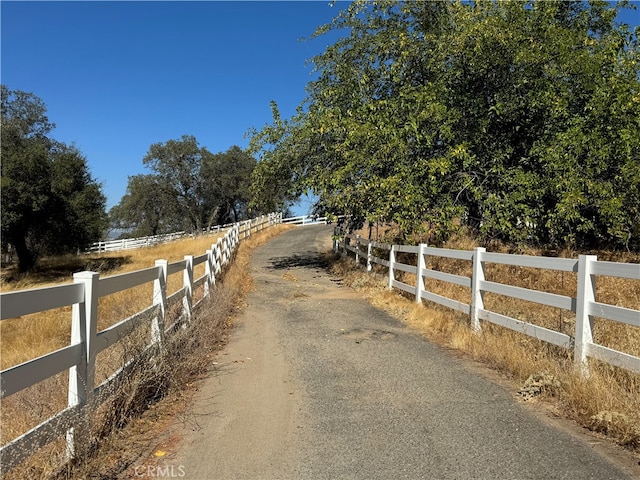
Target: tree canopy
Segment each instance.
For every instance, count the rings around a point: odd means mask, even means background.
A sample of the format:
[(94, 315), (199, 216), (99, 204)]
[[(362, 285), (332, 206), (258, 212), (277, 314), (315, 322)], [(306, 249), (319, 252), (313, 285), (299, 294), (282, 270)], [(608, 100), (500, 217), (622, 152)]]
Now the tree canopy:
[(40, 255), (70, 252), (81, 249), (102, 238), (107, 226), (105, 207), (106, 200), (101, 190), (101, 185), (91, 177), (85, 158), (77, 148), (56, 141), (48, 136), (54, 126), (47, 118), (45, 105), (41, 99), (31, 93), (10, 89), (2, 84), (1, 97), (2, 110), (1, 153), (1, 221), (3, 247), (10, 244), (15, 248), (21, 272), (31, 269)]
[(307, 189), (317, 193), (321, 207), (329, 213), (350, 215), (355, 221), (394, 222), (407, 234), (429, 228), (444, 238), (460, 222), (486, 239), (498, 238), (508, 242), (586, 248), (598, 246), (640, 248), (640, 82), (637, 34), (615, 21), (618, 7), (601, 0), (570, 2), (514, 1), (446, 1), (400, 2), (383, 0), (354, 2), (329, 24), (318, 29), (316, 36), (333, 29), (348, 33), (312, 60), (318, 77), (307, 85), (307, 96), (291, 119), (281, 119), (274, 104), (274, 121), (252, 136), (251, 148), (261, 159), (254, 173), (255, 202), (273, 206)]
[(246, 217), (249, 198), (249, 185), (252, 171), (256, 163), (256, 159), (235, 145), (225, 152), (213, 154), (199, 144), (194, 136), (184, 135), (179, 139), (152, 144), (142, 162), (155, 173), (130, 176), (126, 193), (118, 204), (110, 210), (111, 223), (113, 227), (128, 230), (129, 234), (137, 236), (154, 235), (184, 230), (194, 233), (199, 233), (215, 224), (241, 220)]

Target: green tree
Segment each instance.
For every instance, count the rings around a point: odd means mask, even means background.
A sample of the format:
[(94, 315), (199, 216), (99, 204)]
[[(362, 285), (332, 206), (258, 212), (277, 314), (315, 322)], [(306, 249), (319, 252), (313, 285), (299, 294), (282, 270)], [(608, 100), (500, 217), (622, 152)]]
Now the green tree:
[[(395, 222), (406, 233), (418, 232), (426, 226), (446, 237), (458, 217), (486, 239), (497, 238), (510, 242), (578, 246), (638, 246), (639, 214), (640, 91), (637, 35), (614, 22), (619, 7), (600, 0), (585, 2), (487, 1), (404, 2), (382, 1), (355, 1), (329, 24), (318, 29), (316, 36), (334, 29), (347, 34), (312, 60), (318, 77), (307, 86), (307, 96), (293, 117), (282, 120), (274, 109), (274, 123), (253, 134), (251, 147), (261, 160), (254, 175), (255, 202), (290, 197), (308, 188), (316, 193), (322, 206), (333, 213), (350, 215), (356, 220)], [(277, 185), (278, 196), (270, 196), (269, 185)]]
[(184, 135), (178, 140), (169, 140), (164, 143), (156, 143), (151, 145), (148, 152), (143, 159), (143, 164), (154, 171), (160, 184), (167, 189), (166, 201), (171, 203), (170, 208), (176, 213), (177, 217), (185, 220), (185, 228), (195, 233), (201, 232), (214, 207), (207, 202), (208, 197), (205, 193), (207, 185), (202, 173), (203, 164), (213, 155), (205, 148), (200, 146), (194, 136)]
[(202, 175), (206, 184), (205, 191), (209, 205), (218, 205), (217, 220), (220, 225), (229, 222), (236, 222), (248, 216), (248, 204), (251, 199), (250, 186), (252, 173), (256, 165), (256, 159), (238, 146), (232, 146), (225, 152), (221, 152), (207, 157), (202, 168)]
[(101, 237), (107, 225), (104, 196), (99, 183), (92, 179), (84, 157), (77, 149), (55, 141), (47, 136), (54, 126), (46, 117), (46, 108), (42, 100), (30, 93), (11, 90), (2, 84), (1, 97), (2, 112), (1, 175), (1, 189), (2, 243), (14, 245), (18, 258), (20, 271), (26, 271), (32, 268), (40, 255), (73, 251), (84, 248)]
[(129, 176), (126, 192), (118, 204), (109, 211), (111, 227), (127, 231), (127, 235), (136, 237), (151, 236), (178, 231), (182, 226), (181, 220), (177, 217), (176, 202), (170, 196), (171, 189), (164, 183), (158, 175), (149, 174)]
[(254, 130), (249, 131), (250, 141), (249, 152), (254, 155), (258, 155), (259, 161), (252, 173), (250, 185), (251, 200), (248, 207), (255, 213), (262, 214), (278, 211), (285, 212), (301, 194), (301, 180), (298, 172), (303, 171), (305, 154), (300, 151), (302, 147), (297, 149), (287, 144), (293, 130), (293, 123), (296, 117), (291, 122), (282, 120), (276, 102), (272, 100), (271, 105), (273, 123), (265, 126), (260, 131)]

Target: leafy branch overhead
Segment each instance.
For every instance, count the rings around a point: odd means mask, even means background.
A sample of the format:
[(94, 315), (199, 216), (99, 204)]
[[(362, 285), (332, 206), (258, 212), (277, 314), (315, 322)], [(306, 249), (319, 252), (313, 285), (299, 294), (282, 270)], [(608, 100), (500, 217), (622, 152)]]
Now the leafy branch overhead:
[(618, 9), (627, 7), (597, 0), (588, 2), (494, 1), (465, 2), (453, 1), (398, 2), (386, 1), (355, 1), (330, 24), (318, 29), (316, 36), (334, 30), (345, 35), (312, 60), (317, 78), (307, 85), (307, 96), (291, 119), (281, 119), (274, 104), (274, 123), (253, 134), (251, 148), (261, 159), (254, 173), (254, 203), (274, 206), (308, 189), (318, 194), (320, 207), (330, 213), (351, 215), (355, 220), (397, 223), (405, 233), (416, 233), (428, 226), (444, 237), (460, 222), (486, 239), (498, 238), (509, 242), (586, 248), (604, 246), (640, 249), (640, 66), (637, 33), (615, 22)]

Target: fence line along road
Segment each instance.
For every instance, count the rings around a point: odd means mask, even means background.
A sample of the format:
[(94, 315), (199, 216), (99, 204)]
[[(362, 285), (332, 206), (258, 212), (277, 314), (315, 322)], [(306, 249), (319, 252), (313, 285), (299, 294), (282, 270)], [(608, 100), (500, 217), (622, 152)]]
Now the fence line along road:
[[(194, 235), (183, 231), (177, 232), (150, 236), (130, 238), (124, 238), (115, 240), (94, 242), (85, 253), (102, 253), (135, 249), (147, 247), (174, 241), (178, 239), (192, 236)], [(281, 213), (274, 213), (243, 221), (219, 225), (205, 229), (202, 234), (216, 234), (238, 225), (240, 238), (244, 238), (250, 235), (252, 231), (259, 231), (262, 225), (266, 222), (272, 222), (276, 217), (283, 223), (300, 223), (309, 222), (310, 217), (306, 216), (283, 219)]]
[[(347, 233), (338, 226), (334, 231), (334, 252), (347, 256), (350, 252), (354, 255), (356, 264), (365, 266), (370, 272), (374, 263), (388, 268), (388, 288), (395, 288), (414, 295), (417, 302), (430, 301), (469, 315), (471, 327), (477, 332), (481, 329), (480, 319), (495, 324), (561, 347), (574, 350), (574, 361), (584, 375), (588, 375), (588, 356), (636, 373), (640, 373), (640, 357), (623, 352), (595, 343), (593, 337), (593, 322), (596, 317), (618, 322), (640, 329), (640, 311), (598, 302), (596, 298), (596, 279), (598, 275), (640, 280), (640, 264), (598, 261), (596, 255), (580, 255), (578, 259), (570, 259), (491, 253), (480, 247), (470, 251), (436, 248), (425, 245), (390, 245), (361, 239), (359, 235)], [(485, 280), (485, 265), (490, 263), (577, 273), (577, 289), (575, 297), (555, 294), (497, 283)], [(485, 309), (484, 294), (488, 292), (558, 308), (576, 313), (576, 324), (573, 336), (536, 325)], [(427, 268), (427, 260), (429, 256), (469, 261), (472, 265), (472, 276), (468, 277)], [(469, 289), (469, 304), (428, 291), (425, 286), (426, 277), (461, 286)], [(416, 275), (416, 284), (408, 284), (396, 278), (396, 272), (404, 272)], [(415, 264), (406, 264), (396, 260), (398, 252), (416, 255)], [(378, 256), (383, 251), (388, 251), (388, 258), (382, 258)]]
[[(197, 256), (189, 255), (177, 262), (169, 263), (165, 260), (156, 260), (155, 266), (141, 270), (102, 278), (96, 272), (81, 272), (74, 275), (74, 283), (5, 293), (0, 294), (0, 321), (72, 305), (72, 331), (70, 345), (53, 352), (4, 370), (0, 372), (1, 398), (5, 398), (62, 372), (69, 370), (68, 407), (18, 437), (0, 447), (0, 465), (2, 472), (7, 472), (37, 450), (66, 434), (68, 457), (73, 458), (86, 438), (85, 433), (94, 407), (103, 402), (128, 372), (134, 361), (130, 359), (100, 385), (95, 387), (96, 355), (114, 344), (146, 322), (151, 322), (151, 337), (144, 353), (152, 362), (154, 349), (163, 345), (165, 338), (179, 326), (188, 327), (192, 313), (209, 295), (210, 290), (232, 259), (240, 241), (259, 231), (283, 222), (281, 214), (271, 214), (224, 227), (228, 231), (203, 254)], [(147, 308), (101, 331), (97, 332), (98, 302), (101, 297), (149, 283), (153, 283), (153, 295)], [(177, 292), (167, 293), (167, 277), (182, 273), (183, 285)], [(193, 278), (194, 267), (205, 264), (205, 273), (197, 279)], [(177, 317), (169, 315), (170, 307), (181, 303)], [(194, 302), (193, 291), (202, 286), (203, 296)]]

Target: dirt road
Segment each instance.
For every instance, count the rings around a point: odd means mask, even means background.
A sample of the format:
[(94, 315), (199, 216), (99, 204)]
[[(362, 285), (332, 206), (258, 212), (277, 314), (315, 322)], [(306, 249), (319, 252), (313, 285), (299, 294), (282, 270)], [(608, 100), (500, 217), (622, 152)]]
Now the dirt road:
[(319, 255), (330, 248), (331, 227), (311, 226), (289, 231), (255, 251), (251, 272), (255, 284), (227, 348), (219, 355), (210, 377), (204, 382), (183, 425), (179, 449), (164, 460), (174, 477), (193, 479), (253, 480), (292, 479), (632, 479), (639, 473), (606, 458), (588, 440), (554, 427), (515, 399), (514, 393), (492, 382), (449, 353), (417, 336), (397, 321), (373, 307), (326, 272)]

